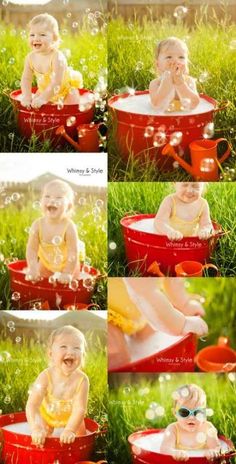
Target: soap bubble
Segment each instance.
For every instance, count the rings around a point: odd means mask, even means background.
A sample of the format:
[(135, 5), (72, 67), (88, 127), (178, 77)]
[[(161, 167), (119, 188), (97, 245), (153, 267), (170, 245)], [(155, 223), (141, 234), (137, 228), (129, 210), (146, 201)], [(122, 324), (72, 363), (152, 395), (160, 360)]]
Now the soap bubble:
[(12, 65), (15, 63), (15, 58), (13, 57), (11, 57), (8, 62), (11, 66)]
[(96, 200), (96, 203), (95, 203), (97, 207), (101, 208), (102, 207), (104, 203), (102, 199), (100, 199)]
[(189, 9), (184, 6), (177, 6), (175, 9), (173, 14), (175, 18), (182, 20), (186, 15), (188, 11), (188, 10)]
[(59, 102), (58, 100), (57, 108), (59, 111), (63, 109), (64, 105), (63, 101), (61, 99)]
[(74, 280), (71, 281), (69, 285), (69, 288), (74, 291), (76, 291), (78, 288), (78, 281), (74, 279)]
[(40, 201), (34, 201), (32, 205), (33, 207), (33, 209), (37, 210), (41, 208), (41, 204)]
[(15, 327), (15, 323), (13, 321), (9, 321), (7, 324), (7, 327), (10, 328), (14, 328)]
[(71, 12), (68, 12), (66, 16), (68, 17), (66, 18), (70, 18), (72, 16)]
[(2, 0), (2, 5), (6, 7), (7, 5), (8, 7), (9, 1), (9, 0)]
[(151, 402), (149, 406), (150, 409), (154, 409), (154, 411), (157, 407), (159, 405), (155, 402)]
[(205, 414), (203, 412), (199, 412), (198, 414), (197, 412), (196, 419), (200, 422), (204, 422), (205, 420)]
[(18, 201), (20, 198), (21, 197), (20, 193), (16, 192), (14, 192), (11, 196), (11, 200), (14, 201)]
[(20, 336), (17, 336), (15, 339), (16, 343), (21, 343), (22, 339)]
[(207, 439), (207, 437), (205, 433), (203, 432), (199, 432), (198, 434), (197, 432), (196, 439), (197, 443), (201, 444), (205, 443), (205, 442)]
[(8, 137), (10, 140), (14, 140), (15, 134), (14, 133), (10, 133), (9, 132)]
[(49, 276), (48, 281), (50, 284), (55, 284), (56, 282), (55, 276), (54, 275), (50, 275), (52, 276)]
[(177, 161), (174, 161), (173, 164), (172, 163), (174, 169), (178, 169), (180, 165), (179, 164)]
[(167, 142), (166, 133), (162, 131), (159, 131), (155, 133), (153, 137), (153, 146), (156, 147), (160, 147), (164, 145)]
[(99, 31), (99, 28), (98, 27), (94, 27), (90, 30), (90, 34), (93, 36), (97, 35)]
[(147, 409), (145, 413), (145, 415), (146, 419), (150, 420), (154, 420), (155, 418), (155, 411), (152, 409)]
[(215, 168), (215, 160), (212, 158), (203, 158), (200, 163), (200, 171), (207, 173), (208, 172), (212, 172)]
[(212, 438), (217, 438), (217, 432), (215, 428), (212, 427), (207, 430), (207, 435)]
[(202, 83), (206, 82), (207, 81), (209, 77), (209, 73), (207, 71), (203, 71), (199, 76), (199, 82)]
[(60, 236), (54, 236), (52, 239), (52, 241), (53, 245), (57, 246), (61, 244), (62, 242), (62, 237)]
[(57, 95), (58, 94), (60, 90), (60, 86), (58, 85), (54, 87), (53, 90), (54, 94)]
[(183, 134), (182, 133), (181, 131), (179, 131), (172, 133), (170, 136), (170, 145), (175, 146), (179, 145), (181, 143)]
[(185, 398), (189, 396), (189, 389), (186, 387), (184, 387), (180, 389), (180, 395)]
[(6, 404), (10, 404), (11, 402), (11, 397), (10, 396), (6, 396), (4, 399), (4, 403)]
[(178, 401), (180, 399), (180, 395), (178, 391), (174, 391), (171, 396), (173, 397), (171, 398), (175, 401)]
[(191, 99), (189, 98), (182, 98), (181, 101), (181, 110), (190, 110), (191, 108)]
[(110, 242), (109, 245), (110, 250), (115, 250), (117, 248), (117, 244), (113, 241), (114, 242)]
[(234, 372), (230, 373), (229, 372), (228, 377), (231, 382), (235, 382), (236, 380), (236, 373), (232, 373)]
[(71, 127), (75, 125), (76, 123), (76, 117), (74, 116), (70, 116), (72, 117), (67, 118), (66, 122), (66, 126), (69, 127)]
[(76, 29), (77, 27), (78, 29), (78, 22), (74, 21), (72, 24), (72, 28)]
[(147, 126), (145, 129), (144, 133), (144, 137), (147, 138), (152, 137), (154, 133), (154, 127), (150, 126)]
[(21, 297), (20, 293), (18, 292), (13, 292), (11, 299), (14, 301), (19, 301)]
[(230, 43), (230, 44), (229, 46), (231, 50), (236, 50), (236, 39), (233, 39)]
[(164, 407), (160, 406), (158, 406), (155, 410), (155, 412), (156, 416), (161, 417), (165, 415), (165, 411)]
[(61, 32), (61, 34), (65, 36), (66, 35), (68, 34), (68, 30), (67, 29), (63, 29)]
[(204, 126), (203, 133), (203, 137), (206, 139), (212, 138), (214, 135), (214, 124), (215, 123), (211, 122), (209, 123)]
[(136, 64), (135, 69), (135, 71), (139, 71), (143, 69), (144, 65), (142, 61), (138, 61)]
[(86, 203), (86, 198), (84, 197), (80, 197), (78, 201), (78, 203), (82, 206), (84, 206)]
[(207, 408), (206, 411), (206, 416), (209, 416), (210, 417), (214, 415), (214, 413), (213, 409), (209, 408)]
[(150, 390), (148, 387), (144, 387), (146, 388), (142, 388), (138, 390), (138, 394), (141, 396), (145, 396), (145, 395), (149, 394)]
[(92, 278), (87, 278), (83, 279), (83, 287), (89, 289), (92, 287), (93, 289), (94, 282)]

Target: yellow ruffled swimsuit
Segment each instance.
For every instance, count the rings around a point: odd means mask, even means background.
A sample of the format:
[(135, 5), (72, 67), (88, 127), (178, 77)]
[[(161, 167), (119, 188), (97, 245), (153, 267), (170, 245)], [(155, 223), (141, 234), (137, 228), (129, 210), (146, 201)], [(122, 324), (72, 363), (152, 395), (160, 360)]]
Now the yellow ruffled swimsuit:
[(185, 450), (195, 450), (202, 449), (206, 447), (207, 440), (207, 436), (206, 434), (206, 438), (204, 442), (200, 444), (195, 446), (187, 447), (181, 444), (180, 439), (180, 435), (177, 423), (175, 423), (176, 435), (176, 443), (175, 445), (176, 449)]
[[(60, 87), (56, 93), (52, 98), (51, 96), (50, 102), (55, 104), (59, 103), (64, 100), (69, 93), (72, 88), (78, 89), (83, 87), (83, 79), (82, 75), (79, 71), (75, 71), (68, 66), (64, 74), (62, 82)], [(50, 65), (48, 71), (44, 73), (39, 72), (34, 66), (31, 60), (29, 60), (31, 70), (35, 76), (37, 81), (37, 86), (40, 93), (44, 92), (49, 85), (51, 84), (53, 76), (53, 56)]]
[[(42, 417), (49, 426), (56, 428), (65, 427), (67, 423), (72, 412), (73, 398), (65, 400), (63, 400), (56, 398), (52, 395), (52, 383), (50, 375), (47, 370), (48, 382), (48, 388), (47, 393), (42, 402), (40, 408), (40, 413)], [(79, 380), (78, 385), (76, 389), (75, 394), (79, 392), (83, 380), (83, 376)]]
[[(54, 273), (57, 272), (61, 272), (65, 267), (67, 263), (67, 245), (65, 240), (65, 236), (67, 228), (69, 224), (67, 221), (61, 235), (56, 237), (55, 244), (51, 242), (44, 242), (42, 235), (42, 222), (40, 219), (39, 226), (39, 241), (38, 256), (41, 262), (45, 268)], [(78, 245), (79, 249), (78, 258), (78, 263), (85, 260), (85, 247), (83, 242), (79, 241)]]
[(179, 231), (184, 235), (182, 236), (187, 237), (196, 236), (198, 232), (199, 228), (199, 223), (202, 212), (205, 204), (205, 200), (203, 199), (198, 213), (195, 218), (191, 221), (187, 221), (177, 217), (176, 212), (176, 203), (174, 198), (172, 198), (173, 204), (172, 213), (170, 218), (169, 221), (170, 226), (174, 229)]

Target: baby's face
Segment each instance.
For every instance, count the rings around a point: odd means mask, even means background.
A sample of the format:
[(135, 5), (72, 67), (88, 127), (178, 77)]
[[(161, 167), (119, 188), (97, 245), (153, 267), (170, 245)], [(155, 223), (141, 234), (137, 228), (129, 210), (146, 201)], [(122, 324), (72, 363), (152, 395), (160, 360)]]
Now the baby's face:
[(178, 65), (182, 65), (183, 67), (184, 72), (187, 72), (187, 60), (188, 62), (187, 54), (186, 50), (178, 43), (175, 43), (177, 44), (166, 46), (161, 48), (161, 50), (157, 59), (157, 65), (159, 72), (163, 73), (164, 72), (170, 70), (170, 69), (173, 64)]
[(203, 190), (203, 184), (200, 182), (176, 182), (175, 185), (176, 194), (179, 200), (180, 199), (182, 202), (187, 203), (191, 203), (197, 200), (201, 197)]
[(29, 41), (31, 48), (35, 51), (39, 53), (46, 53), (50, 51), (55, 41), (55, 40), (53, 32), (49, 29), (48, 25), (42, 22), (31, 26), (30, 28), (29, 37)]
[(41, 200), (41, 204), (42, 210), (46, 217), (53, 220), (59, 220), (65, 218), (72, 206), (66, 193), (60, 185), (52, 185), (44, 187), (43, 194)]
[(175, 411), (175, 416), (180, 427), (183, 431), (190, 432), (198, 432), (199, 428), (200, 428), (202, 423), (206, 421), (206, 409), (201, 406), (203, 405), (191, 401), (187, 401), (183, 404), (177, 403)]
[(83, 341), (79, 335), (73, 334), (61, 334), (55, 338), (53, 343), (49, 354), (52, 362), (54, 366), (60, 369), (64, 375), (69, 375), (81, 365), (83, 355), (84, 347)]

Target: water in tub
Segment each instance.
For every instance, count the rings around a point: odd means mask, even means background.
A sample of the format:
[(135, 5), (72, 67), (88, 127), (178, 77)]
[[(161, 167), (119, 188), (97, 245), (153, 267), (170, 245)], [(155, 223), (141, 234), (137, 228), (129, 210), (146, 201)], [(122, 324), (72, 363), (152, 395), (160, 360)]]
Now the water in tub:
[(111, 104), (114, 109), (115, 109), (134, 114), (151, 115), (163, 115), (167, 116), (168, 114), (171, 116), (192, 115), (201, 114), (205, 113), (214, 109), (214, 105), (203, 98), (200, 98), (200, 103), (193, 109), (188, 109), (169, 113), (158, 110), (151, 106), (149, 93), (145, 94), (135, 95), (130, 95), (125, 98), (119, 98)]
[[(27, 422), (18, 422), (20, 423), (15, 423), (2, 427), (2, 429), (18, 434), (21, 434), (31, 436), (31, 433), (30, 428)], [(55, 438), (60, 437), (60, 435), (63, 430), (63, 428), (55, 428), (51, 437)], [(87, 429), (86, 433), (89, 434), (91, 433)]]
[[(132, 444), (135, 448), (137, 452), (142, 450), (160, 453), (160, 447), (163, 440), (164, 435), (164, 431), (159, 433), (155, 433), (140, 437), (133, 441)], [(198, 450), (188, 450), (189, 457), (202, 457), (204, 456), (204, 452), (203, 448)], [(221, 447), (222, 451), (226, 453), (226, 452), (231, 451), (230, 450), (227, 444), (224, 440), (220, 440)]]
[(138, 230), (139, 231), (148, 233), (157, 234), (157, 233), (154, 226), (154, 218), (148, 218), (138, 221), (134, 222), (131, 224), (129, 226), (130, 229)]
[(179, 341), (184, 337), (180, 336), (174, 336), (160, 331), (156, 331), (145, 340), (136, 339), (135, 337), (126, 337), (126, 340), (131, 358), (131, 362), (135, 362), (147, 357), (157, 354), (163, 350), (169, 348)]

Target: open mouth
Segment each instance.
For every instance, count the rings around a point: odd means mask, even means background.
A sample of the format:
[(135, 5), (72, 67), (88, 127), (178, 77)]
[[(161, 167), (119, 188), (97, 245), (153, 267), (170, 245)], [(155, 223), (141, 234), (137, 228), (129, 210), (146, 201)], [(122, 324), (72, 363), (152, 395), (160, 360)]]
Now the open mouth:
[(35, 49), (40, 49), (42, 45), (43, 44), (38, 43), (34, 43), (33, 46)]
[(56, 212), (57, 211), (57, 207), (53, 206), (48, 206), (47, 209), (49, 212)]
[(73, 364), (74, 360), (71, 358), (65, 358), (63, 361), (63, 362), (66, 366), (71, 367)]

